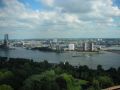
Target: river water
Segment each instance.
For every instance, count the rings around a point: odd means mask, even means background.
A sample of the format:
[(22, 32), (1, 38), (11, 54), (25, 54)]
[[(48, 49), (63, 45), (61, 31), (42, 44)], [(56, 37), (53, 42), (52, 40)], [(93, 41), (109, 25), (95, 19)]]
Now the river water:
[(77, 53), (78, 56), (78, 54), (81, 56), (77, 57), (73, 57), (74, 54), (75, 56), (76, 52), (67, 52), (63, 53), (47, 52), (43, 52), (35, 50), (36, 51), (31, 50), (27, 50), (23, 48), (17, 48), (14, 50), (4, 50), (0, 49), (0, 56), (6, 57), (17, 58), (22, 58), (33, 59), (33, 60), (38, 62), (46, 60), (51, 63), (56, 63), (68, 61), (70, 64), (78, 66), (76, 65), (86, 65), (90, 68), (94, 69), (98, 66), (96, 65), (102, 65), (104, 69), (109, 69), (111, 67), (117, 68), (120, 67), (120, 54), (118, 54), (110, 52), (105, 52), (105, 51), (99, 54), (91, 53), (93, 54), (89, 53)]

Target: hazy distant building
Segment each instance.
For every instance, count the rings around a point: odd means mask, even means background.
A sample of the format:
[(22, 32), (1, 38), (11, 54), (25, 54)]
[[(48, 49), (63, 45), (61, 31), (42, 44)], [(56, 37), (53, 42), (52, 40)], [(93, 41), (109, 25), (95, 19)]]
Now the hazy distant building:
[(5, 34), (4, 37), (4, 47), (9, 47), (9, 38), (8, 34)]
[(58, 44), (56, 46), (56, 51), (62, 51), (62, 47)]
[(95, 43), (91, 42), (89, 44), (89, 51), (94, 51), (94, 44)]
[(68, 50), (75, 50), (75, 45), (73, 44), (69, 44), (68, 48), (70, 49)]
[(87, 46), (88, 48), (87, 43), (88, 42), (84, 42), (83, 45), (83, 51), (87, 51), (88, 50)]
[(8, 34), (5, 34), (4, 36), (4, 40), (2, 44), (1, 43), (0, 48), (4, 49), (8, 49), (9, 47), (9, 39)]
[(83, 45), (83, 51), (94, 51), (94, 43), (92, 42), (84, 42)]

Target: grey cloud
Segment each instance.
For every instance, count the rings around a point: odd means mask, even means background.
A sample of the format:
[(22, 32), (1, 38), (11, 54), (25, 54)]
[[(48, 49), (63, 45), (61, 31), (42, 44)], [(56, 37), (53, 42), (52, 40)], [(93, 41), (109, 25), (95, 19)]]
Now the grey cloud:
[(91, 0), (86, 0), (88, 1), (82, 0), (54, 0), (54, 5), (57, 7), (61, 7), (64, 11), (72, 13), (87, 13), (91, 11), (92, 9), (91, 4)]
[[(29, 8), (22, 3), (17, 0), (4, 0), (5, 7), (1, 8), (0, 9), (0, 28), (4, 30), (12, 31), (21, 30), (28, 32), (29, 31), (34, 31), (37, 33), (44, 33), (49, 34), (50, 32), (52, 36), (54, 34), (56, 35), (60, 33), (65, 34), (63, 35), (67, 34), (71, 35), (73, 33), (79, 34), (84, 31), (84, 32), (88, 33), (87, 32), (92, 30), (97, 32), (103, 29), (107, 30), (108, 29), (114, 25), (115, 28), (116, 23), (115, 23), (111, 20), (114, 20), (113, 16), (110, 13), (115, 14), (114, 17), (117, 15), (119, 15), (119, 10), (120, 9), (112, 7), (110, 1), (112, 0), (107, 0), (104, 2), (103, 2), (104, 0), (65, 0), (55, 0), (50, 7), (54, 8), (54, 9), (50, 11), (46, 9), (43, 11), (36, 10), (38, 11), (36, 11)], [(61, 12), (57, 10), (64, 10), (67, 12)], [(107, 10), (111, 9), (111, 11), (105, 12), (104, 9)], [(104, 22), (104, 26), (100, 23)], [(109, 7), (105, 6), (107, 5), (109, 5)], [(50, 0), (46, 0), (48, 1)]]

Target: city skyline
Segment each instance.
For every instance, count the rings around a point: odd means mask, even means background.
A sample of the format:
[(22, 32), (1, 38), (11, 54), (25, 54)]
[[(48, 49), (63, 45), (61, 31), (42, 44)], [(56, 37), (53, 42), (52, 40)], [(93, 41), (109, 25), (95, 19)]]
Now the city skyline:
[(120, 38), (120, 0), (64, 0), (14, 0), (0, 0), (0, 39), (3, 39), (4, 34), (9, 34), (11, 39), (23, 39), (42, 38)]

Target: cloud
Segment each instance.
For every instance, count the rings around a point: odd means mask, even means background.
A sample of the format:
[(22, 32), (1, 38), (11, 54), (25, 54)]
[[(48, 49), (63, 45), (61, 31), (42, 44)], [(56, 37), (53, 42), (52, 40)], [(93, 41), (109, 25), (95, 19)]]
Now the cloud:
[(54, 2), (54, 0), (41, 0), (43, 3), (49, 5), (47, 6), (52, 6)]
[(4, 6), (1, 8), (0, 9), (0, 28), (3, 30), (9, 31), (16, 32), (16, 30), (26, 31), (27, 34), (30, 33), (32, 34), (33, 30), (35, 33), (33, 34), (37, 34), (39, 33), (42, 37), (44, 33), (47, 36), (56, 36), (63, 37), (67, 36), (71, 37), (74, 34), (79, 34), (83, 36), (86, 34), (87, 34), (88, 36), (89, 32), (94, 31), (93, 34), (94, 36), (99, 30), (99, 33), (104, 31), (108, 32), (110, 30), (117, 29), (118, 31), (120, 24), (116, 22), (115, 17), (119, 17), (120, 15), (120, 10), (117, 6), (113, 6), (113, 4), (112, 0), (39, 0), (39, 2), (41, 2), (46, 6), (42, 10), (38, 8), (39, 9), (35, 10), (29, 7), (23, 3), (18, 1), (19, 0), (2, 0), (2, 2)]
[(33, 10), (26, 7), (25, 6), (24, 4), (19, 2), (16, 0), (4, 0), (5, 7), (1, 9), (0, 10), (0, 23), (1, 23), (0, 27), (9, 27), (14, 28), (15, 26), (15, 28), (19, 27), (26, 28), (24, 27), (29, 28), (35, 27), (33, 28), (35, 28), (39, 26), (46, 25), (50, 26), (51, 25), (56, 24), (56, 25), (64, 23), (70, 23), (79, 22), (78, 18), (76, 17), (78, 16), (66, 14), (60, 15), (58, 14), (61, 14), (56, 11), (49, 11), (51, 12), (45, 11)]
[(88, 1), (84, 0), (44, 0), (44, 4), (48, 4), (49, 2), (53, 2), (50, 4), (52, 4), (51, 6), (55, 8), (60, 8), (61, 10), (62, 11), (68, 13), (72, 13), (80, 15), (78, 16), (82, 18), (86, 17), (84, 18), (88, 17), (88, 21), (90, 17), (92, 19), (93, 19), (97, 18), (95, 19), (99, 18), (97, 19), (101, 18), (99, 19), (105, 19), (105, 17), (120, 16), (120, 10), (117, 6), (113, 6), (113, 1), (111, 0), (86, 0)]

